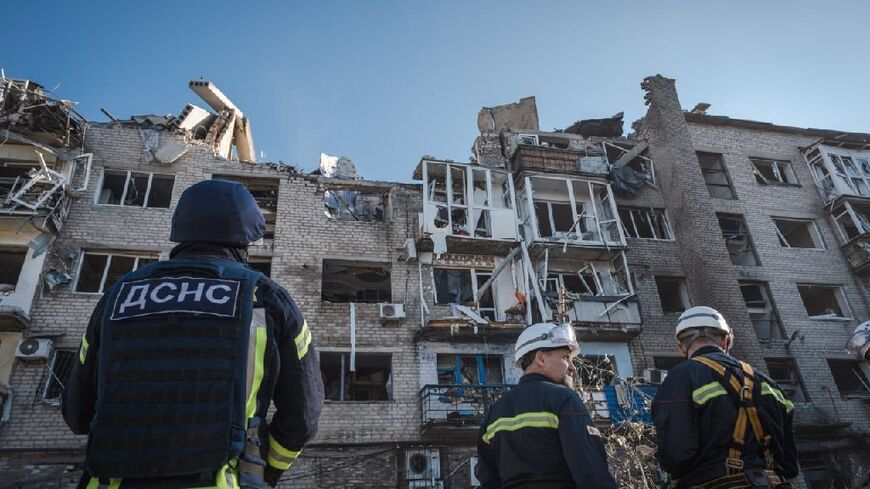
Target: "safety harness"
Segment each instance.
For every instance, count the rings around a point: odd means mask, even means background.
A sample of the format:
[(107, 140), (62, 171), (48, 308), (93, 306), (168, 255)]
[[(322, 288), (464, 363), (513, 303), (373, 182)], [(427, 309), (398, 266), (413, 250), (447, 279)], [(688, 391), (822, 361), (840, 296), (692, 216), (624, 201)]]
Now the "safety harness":
[(747, 363), (740, 361), (740, 366), (743, 374), (741, 379), (723, 365), (709, 357), (697, 356), (691, 359), (705, 365), (715, 372), (718, 380), (735, 402), (738, 408), (738, 416), (733, 431), (728, 456), (725, 463), (726, 472), (728, 476), (741, 474), (744, 468), (743, 455), (748, 428), (751, 427), (754, 438), (763, 451), (768, 470), (774, 470), (774, 462), (770, 450), (771, 435), (765, 435), (754, 400), (761, 397), (761, 385), (755, 382), (753, 367)]

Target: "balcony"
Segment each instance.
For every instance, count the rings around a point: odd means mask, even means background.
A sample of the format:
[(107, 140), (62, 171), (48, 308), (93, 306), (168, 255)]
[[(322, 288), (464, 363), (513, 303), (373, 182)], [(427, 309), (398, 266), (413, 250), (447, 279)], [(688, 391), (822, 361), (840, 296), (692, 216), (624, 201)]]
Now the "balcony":
[(448, 317), (429, 319), (426, 327), (418, 330), (415, 336), (415, 341), (448, 341), (458, 343), (478, 343), (484, 341), (494, 343), (513, 343), (526, 326), (525, 322), (503, 322), (491, 321), (486, 324), (476, 324), (468, 318)]
[(511, 167), (518, 174), (525, 172), (543, 172), (567, 175), (594, 175), (606, 178), (609, 172), (607, 159), (604, 155), (598, 156), (588, 156), (581, 151), (521, 144), (516, 149), (511, 159)]
[(862, 199), (870, 199), (870, 151), (866, 150), (864, 144), (853, 147), (828, 145), (823, 142), (813, 145), (802, 153), (810, 169), (814, 182), (827, 205), (843, 197)]
[(435, 441), (455, 443), (471, 443), (477, 438), (481, 420), (493, 404), (514, 386), (505, 384), (474, 385), (460, 384), (449, 384), (447, 385), (426, 385), (419, 392), (421, 412), (421, 435), (428, 441)]

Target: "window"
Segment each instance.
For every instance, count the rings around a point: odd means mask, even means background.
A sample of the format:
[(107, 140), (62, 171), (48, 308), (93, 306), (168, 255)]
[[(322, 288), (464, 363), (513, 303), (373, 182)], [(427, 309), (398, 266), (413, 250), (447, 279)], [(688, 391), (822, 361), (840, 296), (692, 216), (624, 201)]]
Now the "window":
[(108, 291), (115, 282), (123, 275), (151, 263), (158, 261), (157, 257), (153, 255), (142, 255), (120, 252), (98, 252), (84, 251), (81, 258), (75, 291), (85, 293), (102, 293)]
[(847, 201), (843, 201), (841, 205), (833, 209), (832, 214), (843, 243), (847, 243), (852, 240), (870, 231), (870, 206)]
[(795, 402), (807, 402), (807, 395), (798, 371), (794, 358), (765, 358), (765, 362), (771, 379), (779, 385), (791, 401)]
[(736, 215), (717, 214), (720, 227), (728, 251), (733, 265), (758, 266), (758, 259), (755, 253), (754, 246), (745, 223), (742, 216)]
[(565, 288), (568, 293), (582, 295), (586, 294), (591, 295), (598, 295), (601, 290), (600, 279), (591, 267), (587, 265), (582, 268), (579, 272), (548, 272), (547, 279), (544, 288), (546, 292), (558, 294), (561, 288)]
[(503, 361), (501, 355), (485, 355), (481, 354), (471, 355), (447, 354), (437, 354), (438, 385), (476, 385), (503, 384), (503, 373), (502, 369)]
[(668, 220), (663, 209), (635, 208), (619, 207), (618, 210), (621, 222), (628, 237), (661, 240), (670, 240), (674, 239)]
[(701, 169), (710, 197), (714, 198), (734, 200), (736, 196), (727, 173), (724, 168), (723, 159), (721, 154), (701, 152), (696, 152)]
[(759, 340), (785, 339), (785, 337), (780, 320), (771, 300), (769, 290), (767, 284), (763, 282), (740, 281), (739, 286), (749, 315), (757, 336)]
[[(473, 269), (463, 269), (433, 268), (433, 277), (435, 285), (435, 304), (474, 304), (478, 289), (484, 285), (492, 276), (489, 271), (481, 271)], [(492, 287), (489, 287), (481, 297), (477, 309), (478, 314), (492, 321), (496, 321), (496, 314)]]
[(255, 199), (265, 219), (266, 225), (266, 232), (263, 239), (274, 239), (275, 226), (278, 203), (279, 184), (277, 179), (267, 178), (255, 178), (225, 175), (213, 175), (213, 179), (225, 180), (242, 184), (249, 190)]
[[(619, 225), (620, 221), (609, 184), (599, 182), (542, 177), (525, 177), (524, 197), (526, 201), (520, 208), (520, 216), (526, 229), (535, 239), (624, 244), (624, 235)], [(526, 212), (533, 212), (534, 216), (526, 216)]]
[(361, 262), (345, 260), (334, 260), (324, 259), (323, 264), (321, 290), (321, 298), (322, 302), (347, 303), (370, 303), (391, 302), (391, 276), (389, 263)]
[(392, 399), (391, 354), (363, 353), (357, 352), (354, 359), (346, 352), (324, 352), (319, 352), (321, 371), (326, 393), (326, 399), (334, 401), (384, 401)]
[(844, 489), (849, 486), (842, 483), (837, 483), (829, 470), (822, 453), (802, 451), (798, 453), (800, 470), (806, 483), (807, 489)]
[(663, 312), (682, 312), (691, 307), (685, 281), (685, 279), (676, 277), (666, 277), (656, 276), (655, 279), (662, 309)]
[(828, 359), (827, 361), (839, 391), (844, 396), (860, 396), (865, 397), (870, 396), (870, 383), (862, 368), (862, 362), (851, 360)]
[(657, 356), (653, 358), (654, 368), (661, 370), (670, 370), (688, 359), (684, 357), (680, 356)]
[(71, 371), (75, 362), (78, 358), (77, 352), (65, 350), (54, 350), (44, 372), (42, 382), (42, 401), (54, 405), (60, 405), (63, 392)]
[(797, 181), (794, 174), (789, 161), (759, 158), (749, 158), (753, 167), (753, 173), (758, 183), (764, 185), (797, 185)]
[(249, 256), (247, 262), (249, 267), (253, 268), (259, 271), (268, 277), (271, 277), (271, 261), (272, 261), (270, 257), (254, 256)]
[(0, 248), (0, 293), (5, 292), (11, 292), (15, 290), (18, 280), (26, 258), (27, 248)]
[(461, 236), (471, 236), (481, 238), (514, 238), (516, 234), (515, 215), (509, 210), (513, 208), (512, 182), (507, 172), (469, 165), (440, 163), (426, 161), (424, 167), (426, 186), (424, 214), (430, 215), (426, 219), (434, 219), (435, 228), (448, 228), (450, 234)]
[(870, 196), (870, 160), (866, 156), (862, 157), (858, 157), (852, 156), (850, 151), (850, 155), (829, 153), (828, 156), (838, 176), (849, 186), (853, 193), (865, 196)]
[(779, 218), (773, 218), (777, 233), (781, 246), (793, 248), (805, 248), (824, 249), (825, 247), (818, 229), (814, 221), (810, 220)]
[(610, 385), (617, 377), (616, 361), (614, 355), (580, 355), (575, 359), (575, 363), (582, 385), (598, 390), (602, 389), (606, 385)]
[(169, 208), (174, 185), (174, 176), (140, 172), (104, 169), (101, 191), (98, 195), (97, 204), (158, 208)]
[(331, 220), (369, 222), (383, 222), (385, 218), (385, 211), (388, 198), (388, 193), (365, 192), (348, 188), (334, 188), (325, 190), (323, 198), (326, 216)]
[(841, 288), (837, 286), (814, 285), (808, 284), (798, 284), (797, 286), (802, 300), (809, 316), (813, 319), (845, 319), (851, 317), (850, 312)]

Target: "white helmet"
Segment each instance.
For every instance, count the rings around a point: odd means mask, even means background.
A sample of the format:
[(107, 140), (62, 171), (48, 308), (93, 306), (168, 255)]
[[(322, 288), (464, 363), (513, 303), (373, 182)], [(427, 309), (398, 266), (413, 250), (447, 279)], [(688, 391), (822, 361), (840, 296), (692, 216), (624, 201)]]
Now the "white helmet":
[(520, 368), (520, 362), (524, 355), (532, 351), (544, 348), (551, 349), (569, 347), (573, 356), (579, 353), (579, 345), (576, 340), (574, 328), (567, 324), (560, 325), (549, 323), (537, 323), (526, 328), (518, 337), (515, 347), (515, 364)]
[(704, 328), (710, 328), (719, 330), (725, 333), (733, 344), (733, 332), (720, 312), (710, 307), (704, 306), (696, 306), (688, 309), (680, 315), (675, 331), (675, 338), (678, 338), (685, 330)]
[(865, 359), (870, 359), (870, 321), (866, 321), (858, 326), (846, 345), (846, 350), (850, 353)]

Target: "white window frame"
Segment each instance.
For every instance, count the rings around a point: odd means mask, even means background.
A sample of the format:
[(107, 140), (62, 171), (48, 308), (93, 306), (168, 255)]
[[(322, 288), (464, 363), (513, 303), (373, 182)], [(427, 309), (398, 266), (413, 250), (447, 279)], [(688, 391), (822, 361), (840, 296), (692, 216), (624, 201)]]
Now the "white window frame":
[[(431, 275), (433, 287), (434, 304), (439, 305), (449, 305), (449, 303), (440, 303), (438, 297), (437, 286), (435, 286), (435, 279), (434, 275), (435, 269), (448, 270), (466, 270), (470, 272), (471, 288), (473, 298), (477, 298), (479, 289), (487, 280), (480, 281), (478, 278), (478, 273), (492, 277), (492, 270), (446, 266), (433, 266), (431, 270)], [(493, 300), (493, 308), (481, 308), (478, 299), (473, 303), (475, 310), (485, 312), (492, 312), (494, 317), (498, 318), (498, 307), (496, 289), (496, 283), (495, 280), (488, 290), (491, 292)]]
[[(144, 171), (138, 171), (107, 168), (104, 167), (99, 181), (98, 189), (94, 194), (94, 205), (116, 207), (147, 208), (150, 198), (150, 194), (153, 178), (156, 175), (162, 177), (172, 177), (173, 181), (173, 186), (170, 194), (174, 192), (176, 181), (175, 174), (170, 174), (156, 173)], [(124, 188), (118, 204), (99, 203), (103, 189), (105, 177), (108, 172), (126, 173)], [(148, 182), (145, 193), (145, 197), (141, 206), (128, 205), (124, 204), (133, 173), (140, 174), (148, 174)], [(167, 209), (170, 207), (154, 207), (154, 209)]]
[[(843, 244), (846, 244), (853, 240), (858, 238), (866, 233), (870, 232), (870, 220), (865, 212), (855, 208), (849, 200), (844, 200), (841, 208), (837, 208), (838, 213), (832, 212), (832, 217), (835, 223), (836, 228)], [(857, 236), (850, 238), (841, 222), (843, 218), (848, 218), (852, 223), (858, 232)]]
[(835, 298), (844, 316), (835, 316), (823, 315), (811, 316), (804, 306), (809, 319), (818, 320), (847, 321), (852, 320), (853, 316), (844, 292), (842, 286), (838, 285), (807, 283), (797, 283), (798, 290), (798, 294), (800, 297), (800, 287), (810, 287), (834, 289)]
[(63, 353), (71, 356), (70, 361), (74, 363), (78, 360), (78, 356), (76, 350), (60, 349), (56, 349), (51, 352), (50, 360), (46, 363), (46, 370), (44, 375), (45, 381), (40, 394), (40, 401), (47, 404), (55, 406), (60, 404), (65, 386), (61, 382), (62, 388), (59, 397), (46, 398), (52, 382), (60, 383), (60, 380), (54, 372), (57, 362), (57, 357), (58, 353)]
[(539, 146), (540, 142), (539, 136), (536, 134), (531, 134), (521, 133), (517, 135), (517, 144), (521, 144)]
[[(675, 241), (674, 233), (669, 221), (669, 218), (666, 209), (630, 207), (618, 207), (618, 210), (624, 210), (628, 212), (631, 222), (632, 229), (635, 233), (630, 233), (626, 222), (620, 218), (620, 222), (627, 237), (635, 239), (640, 239), (660, 241)], [(640, 237), (635, 219), (642, 217), (645, 219), (653, 234), (653, 238)], [(669, 236), (667, 237), (658, 237), (656, 230), (657, 229), (652, 220), (653, 215), (661, 219), (665, 229)], [(636, 213), (643, 213), (637, 216)]]
[(763, 175), (762, 178), (767, 183), (757, 183), (760, 185), (798, 186), (799, 184), (793, 170), (792, 165), (790, 160), (783, 160), (771, 158), (757, 157), (748, 157), (753, 168), (753, 172), (762, 173), (757, 164), (770, 164), (775, 180), (771, 180)]
[[(784, 217), (771, 216), (777, 236), (782, 247), (791, 248), (825, 250), (825, 243), (816, 222), (812, 219), (808, 219)], [(777, 225), (777, 221), (788, 221), (802, 223), (807, 226), (814, 245), (813, 247), (794, 247), (788, 244), (787, 241)]]
[[(134, 267), (132, 271), (138, 270), (140, 259), (155, 260), (159, 260), (159, 256), (153, 255), (143, 255), (132, 252), (109, 252), (82, 250), (78, 262), (76, 272), (76, 278), (75, 283), (72, 289), (74, 293), (88, 295), (100, 295), (106, 292), (104, 289), (109, 270), (111, 266), (111, 261), (113, 256), (125, 257), (130, 258), (134, 258)], [(98, 292), (82, 292), (78, 291), (78, 287), (81, 274), (81, 270), (86, 254), (102, 256), (107, 256), (106, 262), (100, 282), (100, 286)]]

